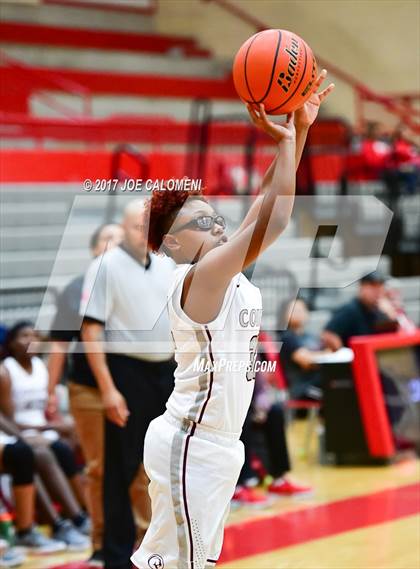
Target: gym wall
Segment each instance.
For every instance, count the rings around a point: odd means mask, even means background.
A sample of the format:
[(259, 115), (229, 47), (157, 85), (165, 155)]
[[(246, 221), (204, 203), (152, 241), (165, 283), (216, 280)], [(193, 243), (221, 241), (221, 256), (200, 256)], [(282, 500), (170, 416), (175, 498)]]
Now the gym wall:
[[(314, 52), (352, 75), (381, 94), (397, 92), (417, 92), (420, 87), (420, 68), (418, 55), (420, 51), (420, 3), (415, 0), (237, 0), (232, 1), (271, 27), (290, 29), (303, 37), (313, 48)], [(256, 31), (252, 28), (213, 3), (199, 0), (159, 0), (159, 9), (155, 19), (158, 32), (193, 35), (201, 40), (203, 46), (209, 48), (218, 56), (231, 60), (242, 42)], [(354, 100), (352, 90), (333, 78), (337, 84), (337, 92), (328, 104), (328, 114), (338, 114), (354, 121)]]

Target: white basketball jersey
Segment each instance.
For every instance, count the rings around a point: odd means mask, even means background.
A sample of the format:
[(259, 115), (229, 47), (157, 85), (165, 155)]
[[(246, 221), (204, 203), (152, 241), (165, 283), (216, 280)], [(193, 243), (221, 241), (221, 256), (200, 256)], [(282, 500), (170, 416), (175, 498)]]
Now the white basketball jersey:
[(192, 321), (181, 308), (181, 298), (184, 279), (191, 265), (180, 265), (175, 271), (173, 283), (169, 290), (168, 305), (172, 333), (175, 346), (175, 358), (178, 365), (175, 372), (175, 388), (167, 403), (167, 410), (176, 418), (182, 419), (186, 418), (208, 428), (240, 435), (252, 397), (255, 376), (253, 368), (256, 356), (258, 337), (262, 312), (262, 303), (260, 291), (241, 273), (232, 278), (226, 292), (222, 307), (216, 319), (205, 325)]
[(12, 398), (14, 403), (15, 411), (14, 418), (16, 422), (39, 427), (46, 424), (45, 411), (47, 398), (48, 378), (48, 371), (43, 361), (38, 357), (34, 356), (32, 359), (32, 373), (28, 373), (13, 357), (7, 357), (3, 362), (9, 373), (11, 379), (12, 389)]

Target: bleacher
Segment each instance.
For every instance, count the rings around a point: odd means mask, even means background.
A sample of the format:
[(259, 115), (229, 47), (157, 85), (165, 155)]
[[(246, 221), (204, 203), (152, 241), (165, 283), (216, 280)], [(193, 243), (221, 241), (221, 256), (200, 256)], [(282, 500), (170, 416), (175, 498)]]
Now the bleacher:
[[(11, 111), (31, 111), (48, 114), (48, 110), (31, 103), (31, 98), (35, 92), (41, 89), (48, 92), (67, 91), (63, 98), (68, 102), (78, 104), (76, 92), (72, 94), (65, 87), (77, 86), (89, 92), (93, 103), (93, 116), (115, 114), (116, 107), (112, 105), (112, 97), (123, 97), (119, 102), (119, 114), (133, 111), (138, 115), (150, 110), (150, 97), (161, 99), (168, 102), (155, 114), (187, 118), (185, 107), (189, 99), (203, 97), (229, 101), (234, 108), (242, 110), (236, 96), (226, 62), (215, 60), (191, 38), (164, 36), (158, 34), (107, 30), (84, 30), (80, 27), (71, 27), (71, 19), (64, 24), (61, 17), (59, 27), (30, 22), (16, 24), (14, 13), (9, 14), (5, 10), (0, 28), (1, 46), (2, 52), (12, 60), (3, 72), (10, 85), (21, 83), (26, 96), (16, 101), (11, 92), (4, 103)], [(25, 82), (23, 66), (31, 66), (31, 83)], [(141, 16), (149, 21), (149, 30), (154, 28), (153, 16)], [(59, 81), (63, 84), (60, 90)]]

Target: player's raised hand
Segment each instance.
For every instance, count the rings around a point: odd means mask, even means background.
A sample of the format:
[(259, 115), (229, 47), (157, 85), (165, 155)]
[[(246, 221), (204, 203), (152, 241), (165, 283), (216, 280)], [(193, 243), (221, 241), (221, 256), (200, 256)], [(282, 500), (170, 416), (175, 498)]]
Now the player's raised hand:
[(277, 142), (284, 140), (295, 140), (294, 113), (289, 114), (285, 123), (281, 124), (275, 123), (268, 119), (263, 104), (259, 104), (258, 110), (248, 103), (247, 108), (252, 122), (256, 127), (265, 132)]
[(327, 76), (327, 70), (323, 69), (314, 84), (312, 94), (308, 100), (304, 104), (304, 105), (295, 111), (295, 122), (296, 126), (304, 126), (308, 127), (313, 124), (318, 114), (320, 106), (323, 102), (333, 90), (335, 86), (334, 83), (330, 83), (326, 88), (318, 92), (321, 85)]

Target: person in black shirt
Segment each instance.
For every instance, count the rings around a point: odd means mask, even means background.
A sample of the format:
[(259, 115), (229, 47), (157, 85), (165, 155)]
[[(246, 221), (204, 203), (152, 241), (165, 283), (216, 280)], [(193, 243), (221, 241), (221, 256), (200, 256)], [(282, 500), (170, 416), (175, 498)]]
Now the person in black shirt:
[[(103, 519), (102, 491), (103, 475), (103, 428), (104, 414), (102, 402), (96, 382), (85, 355), (80, 349), (82, 345), (80, 333), (83, 318), (79, 314), (84, 279), (84, 275), (80, 275), (70, 282), (62, 292), (57, 301), (57, 309), (50, 333), (52, 348), (48, 364), (49, 372), (49, 395), (47, 412), (54, 414), (57, 407), (55, 389), (62, 377), (67, 361), (68, 368), (70, 407), (76, 426), (84, 456), (86, 461), (90, 512), (92, 523), (92, 540), (93, 550), (92, 561), (99, 565), (102, 559)], [(124, 234), (120, 225), (110, 224), (101, 226), (91, 236), (90, 247), (93, 258), (98, 257), (121, 242)], [(78, 350), (68, 353), (72, 341), (78, 341)]]
[(398, 327), (396, 315), (383, 300), (385, 296), (384, 286), (385, 278), (381, 273), (375, 271), (361, 278), (358, 296), (338, 309), (327, 324), (322, 334), (322, 339), (326, 346), (335, 351), (342, 347), (347, 346), (350, 338), (354, 336), (369, 335), (395, 331)]
[(278, 339), (282, 344), (280, 356), (288, 386), (289, 394), (292, 399), (307, 399), (320, 400), (322, 396), (319, 370), (316, 361), (316, 357), (330, 351), (323, 349), (320, 338), (305, 329), (309, 314), (305, 301), (300, 298), (296, 300), (290, 300), (284, 303), (280, 311), (280, 318), (282, 323), (288, 323), (287, 330), (279, 332)]
[[(338, 309), (327, 324), (322, 335), (323, 342), (334, 351), (348, 345), (350, 337), (370, 335), (396, 331), (399, 327), (398, 314), (393, 306), (386, 300), (385, 289), (385, 277), (377, 270), (361, 278), (357, 297)], [(391, 424), (396, 425), (402, 416), (405, 404), (401, 399), (398, 388), (393, 380), (388, 374), (381, 370), (380, 374), (381, 384), (385, 399), (388, 416)]]

